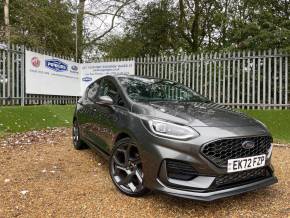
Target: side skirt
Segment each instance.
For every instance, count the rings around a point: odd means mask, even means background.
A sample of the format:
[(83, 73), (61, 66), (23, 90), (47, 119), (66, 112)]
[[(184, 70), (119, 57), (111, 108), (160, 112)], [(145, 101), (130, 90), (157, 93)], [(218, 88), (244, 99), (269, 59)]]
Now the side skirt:
[(102, 156), (104, 159), (109, 160), (110, 156), (110, 154), (104, 151), (98, 146), (95, 145), (89, 141), (85, 139), (82, 139), (92, 150)]

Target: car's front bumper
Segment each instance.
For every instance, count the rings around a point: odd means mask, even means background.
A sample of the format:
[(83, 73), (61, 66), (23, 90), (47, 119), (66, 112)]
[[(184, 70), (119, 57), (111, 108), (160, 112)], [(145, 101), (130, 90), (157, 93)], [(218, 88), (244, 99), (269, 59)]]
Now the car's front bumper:
[(268, 186), (274, 184), (278, 182), (277, 178), (274, 176), (267, 178), (254, 182), (249, 183), (244, 185), (233, 187), (231, 188), (214, 191), (199, 193), (201, 192), (192, 192), (190, 191), (173, 188), (168, 187), (164, 184), (158, 179), (159, 186), (156, 186), (155, 189), (164, 193), (174, 196), (180, 197), (197, 200), (204, 201), (212, 201), (217, 199), (231, 196), (251, 191)]
[[(226, 168), (220, 168), (204, 157), (200, 152), (201, 146), (206, 142), (222, 138), (252, 136), (266, 135), (268, 134), (263, 128), (253, 127), (234, 127), (226, 128), (210, 127), (194, 128), (200, 133), (200, 137), (186, 141), (181, 141), (163, 138), (155, 136), (148, 132), (142, 124), (140, 125), (136, 125), (134, 135), (138, 143), (143, 166), (144, 178), (145, 186), (152, 190), (157, 190), (171, 195), (194, 199), (208, 201), (249, 191), (276, 183), (277, 179), (274, 175), (270, 159), (269, 157), (266, 161), (266, 167), (270, 169), (271, 173), (270, 176), (246, 183), (237, 183), (233, 186), (215, 189), (213, 188), (215, 179), (219, 176), (228, 174)], [(193, 181), (170, 180), (166, 174), (166, 169), (163, 168), (165, 160), (173, 160), (186, 162), (191, 164), (196, 172), (200, 175), (198, 179)]]

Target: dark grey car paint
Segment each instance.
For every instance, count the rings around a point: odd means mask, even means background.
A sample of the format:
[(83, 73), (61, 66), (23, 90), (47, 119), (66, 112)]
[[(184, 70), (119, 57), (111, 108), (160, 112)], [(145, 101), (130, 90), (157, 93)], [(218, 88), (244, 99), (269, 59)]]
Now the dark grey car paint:
[[(125, 102), (125, 107), (113, 105), (113, 106), (102, 105), (97, 102), (91, 102), (89, 98), (84, 97), (78, 102), (75, 112), (74, 119), (78, 120), (82, 139), (92, 148), (108, 158), (117, 139), (123, 136), (129, 136), (137, 142), (142, 162), (144, 174), (145, 186), (153, 190), (158, 190), (172, 195), (201, 200), (211, 200), (240, 193), (262, 187), (275, 183), (278, 180), (274, 176), (268, 179), (244, 186), (240, 186), (215, 192), (210, 192), (202, 193), (198, 188), (188, 191), (172, 188), (176, 181), (166, 181), (162, 178), (162, 161), (165, 159), (173, 159), (191, 162), (195, 170), (201, 174), (206, 176), (206, 178), (198, 178), (204, 183), (208, 183), (211, 178), (222, 174), (227, 174), (226, 169), (217, 167), (206, 159), (200, 153), (200, 149), (203, 144), (222, 138), (232, 138), (250, 136), (271, 135), (265, 126), (253, 119), (245, 115), (214, 103), (156, 102), (141, 103), (133, 102), (129, 97), (125, 95), (123, 89), (116, 78), (111, 76), (107, 76), (117, 87)], [(156, 118), (180, 124), (191, 126), (198, 132), (200, 136), (196, 138), (187, 140), (179, 140), (160, 137), (155, 135), (148, 130), (143, 121)], [(269, 158), (265, 164), (273, 169)], [(186, 184), (192, 187), (193, 182)]]
[(152, 103), (133, 104), (132, 112), (159, 118), (167, 120), (179, 122), (186, 125), (194, 127), (234, 127), (251, 126), (260, 125), (256, 121), (252, 119), (241, 113), (236, 112), (221, 106), (217, 104), (212, 103), (176, 102), (156, 102)]

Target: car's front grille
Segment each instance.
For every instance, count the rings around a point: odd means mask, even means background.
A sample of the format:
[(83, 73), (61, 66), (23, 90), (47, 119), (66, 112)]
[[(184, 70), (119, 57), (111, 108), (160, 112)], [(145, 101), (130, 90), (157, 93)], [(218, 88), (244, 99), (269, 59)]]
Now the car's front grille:
[(269, 170), (265, 167), (261, 168), (259, 168), (245, 171), (227, 174), (216, 177), (215, 182), (215, 186), (216, 188), (223, 187), (231, 185), (234, 185), (238, 183), (244, 183), (248, 181), (250, 182), (251, 181), (268, 177), (270, 174)]
[[(230, 159), (240, 158), (258, 155), (267, 154), (268, 151), (271, 145), (272, 139), (270, 136), (260, 136), (256, 137), (246, 137), (240, 138), (222, 139), (203, 145), (201, 149), (201, 153), (209, 160), (219, 167), (227, 167), (227, 161)], [(248, 149), (243, 147), (242, 144), (247, 141), (250, 141), (254, 143), (254, 147)]]
[(169, 178), (188, 181), (196, 177), (197, 175), (197, 174), (193, 167), (191, 163), (180, 161), (170, 160), (166, 160), (166, 163), (167, 175)]

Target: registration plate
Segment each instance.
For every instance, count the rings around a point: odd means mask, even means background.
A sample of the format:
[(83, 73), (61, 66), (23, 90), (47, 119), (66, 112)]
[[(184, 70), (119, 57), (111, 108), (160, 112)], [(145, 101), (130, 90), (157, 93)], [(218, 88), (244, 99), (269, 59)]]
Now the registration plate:
[(228, 173), (242, 171), (257, 168), (265, 166), (266, 159), (266, 155), (264, 154), (262, 155), (261, 155), (249, 157), (234, 159), (230, 159), (228, 160), (227, 171)]

